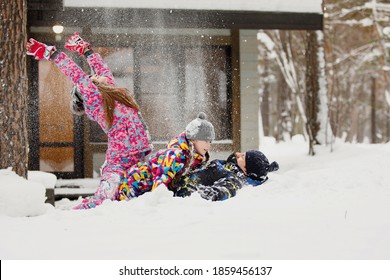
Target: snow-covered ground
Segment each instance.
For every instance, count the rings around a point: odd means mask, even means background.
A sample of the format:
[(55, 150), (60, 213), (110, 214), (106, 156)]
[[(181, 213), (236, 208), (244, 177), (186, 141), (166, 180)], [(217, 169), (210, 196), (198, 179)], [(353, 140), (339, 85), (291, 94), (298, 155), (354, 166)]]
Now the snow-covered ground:
[[(94, 209), (78, 211), (69, 210), (75, 201), (64, 200), (57, 202), (55, 208), (38, 200), (33, 206), (25, 204), (19, 177), (0, 174), (0, 221), (0, 259), (37, 259), (142, 260), (170, 259), (181, 260), (199, 259), (218, 260), (237, 259), (280, 260), (390, 260), (390, 144), (373, 145), (336, 143), (332, 153), (329, 147), (316, 147), (316, 157), (307, 156), (308, 145), (299, 137), (295, 137), (292, 142), (276, 144), (268, 140), (261, 149), (270, 159), (278, 161), (280, 170), (269, 175), (270, 180), (260, 187), (246, 187), (238, 192), (237, 197), (221, 202), (212, 202), (201, 199), (198, 195), (187, 198), (175, 198), (163, 187), (129, 202), (108, 202)], [(8, 186), (13, 184), (15, 199), (4, 201), (11, 191)], [(28, 209), (21, 211), (11, 210), (19, 207)], [(37, 216), (22, 216), (29, 212)], [(7, 192), (1, 190), (7, 188)]]

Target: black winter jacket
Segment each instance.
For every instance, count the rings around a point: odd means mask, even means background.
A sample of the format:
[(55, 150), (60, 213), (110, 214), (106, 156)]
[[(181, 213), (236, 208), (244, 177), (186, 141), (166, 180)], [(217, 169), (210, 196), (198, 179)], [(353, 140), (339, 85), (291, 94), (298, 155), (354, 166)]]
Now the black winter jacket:
[(170, 184), (170, 190), (174, 192), (174, 196), (183, 197), (189, 196), (195, 191), (199, 193), (201, 197), (208, 200), (217, 201), (224, 200), (235, 196), (237, 191), (245, 185), (249, 184), (257, 186), (265, 182), (268, 178), (267, 176), (263, 177), (260, 181), (256, 181), (246, 176), (240, 168), (235, 163), (223, 160), (213, 160), (205, 165), (182, 176)]

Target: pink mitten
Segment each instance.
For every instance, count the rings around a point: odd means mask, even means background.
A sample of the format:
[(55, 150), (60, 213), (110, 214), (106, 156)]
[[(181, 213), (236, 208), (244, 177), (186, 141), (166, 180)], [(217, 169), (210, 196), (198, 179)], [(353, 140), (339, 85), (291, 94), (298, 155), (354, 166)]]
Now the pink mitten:
[(67, 41), (65, 44), (65, 48), (74, 52), (76, 52), (80, 54), (81, 55), (83, 55), (85, 51), (90, 49), (90, 45), (89, 43), (84, 41), (80, 36), (78, 32), (75, 32)]
[(31, 38), (30, 38), (28, 42), (26, 44), (27, 55), (29, 55), (34, 56), (36, 60), (40, 60), (45, 59), (50, 61), (51, 57), (56, 50), (55, 46), (48, 46), (45, 44), (37, 41)]

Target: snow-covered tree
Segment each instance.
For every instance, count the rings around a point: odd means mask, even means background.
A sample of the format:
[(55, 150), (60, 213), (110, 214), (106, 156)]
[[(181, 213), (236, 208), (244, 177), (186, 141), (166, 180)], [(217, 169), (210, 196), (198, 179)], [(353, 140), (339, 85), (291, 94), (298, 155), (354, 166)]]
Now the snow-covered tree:
[[(369, 141), (373, 143), (386, 142), (390, 140), (390, 32), (390, 1), (380, 0), (324, 0), (324, 30), (316, 32), (318, 47), (316, 59), (319, 63), (306, 63), (304, 57), (308, 57), (306, 33), (301, 31), (262, 31), (258, 33), (260, 57), (259, 62), (260, 93), (263, 124), (270, 118), (266, 132), (280, 140), (298, 133), (303, 133), (307, 139), (312, 138), (323, 144), (329, 143), (333, 135), (351, 142), (360, 142)], [(318, 64), (318, 85), (319, 95), (313, 99), (305, 79), (305, 73), (311, 73), (310, 69), (306, 69), (306, 65), (310, 66)], [(306, 129), (316, 127), (319, 123), (319, 129), (315, 137)], [(317, 101), (319, 105), (318, 112), (314, 117), (311, 110)], [(265, 72), (265, 64), (268, 68)]]
[(27, 4), (25, 0), (17, 0), (13, 1), (2, 1), (0, 5), (0, 78), (1, 85), (0, 100), (0, 169), (11, 167), (17, 174), (25, 177), (27, 176), (28, 154), (27, 117), (28, 113), (27, 103), (28, 97), (28, 89), (26, 68), (25, 44), (27, 37), (26, 27), (27, 21)]
[[(300, 49), (295, 47), (304, 36), (304, 32), (297, 32), (273, 30), (264, 31), (260, 30), (257, 35), (259, 42), (259, 54), (260, 96), (262, 97), (266, 91), (264, 90), (280, 73), (287, 88), (282, 90), (279, 84), (273, 87), (273, 91), (277, 91), (277, 95), (274, 99), (277, 104), (278, 127), (275, 129), (277, 132), (276, 138), (285, 140), (290, 137), (295, 133), (306, 133), (304, 125), (306, 118), (302, 101), (304, 94), (305, 83), (304, 58), (304, 43)], [(267, 65), (272, 64), (272, 72), (263, 72), (264, 68), (260, 65)]]
[(390, 44), (390, 29), (388, 25), (390, 18), (390, 1), (368, 0), (325, 0), (325, 38), (329, 97), (331, 122), (332, 128), (336, 135), (340, 137), (344, 135), (347, 141), (356, 141), (361, 142), (369, 138), (374, 142), (385, 142), (390, 140), (390, 115), (388, 99), (390, 60), (389, 62)]
[[(280, 72), (283, 78), (279, 79), (277, 83), (286, 83), (287, 89), (277, 90), (277, 102), (281, 101), (285, 106), (278, 106), (277, 112), (281, 129), (279, 130), (285, 138), (297, 133), (304, 133), (309, 142), (309, 154), (314, 155), (314, 144), (324, 143), (329, 143), (332, 134), (329, 128), (325, 75), (325, 66), (323, 44), (323, 35), (321, 31), (309, 31), (305, 32), (301, 31), (285, 31), (274, 30), (270, 31), (258, 31), (259, 49), (259, 54), (260, 93), (262, 111), (269, 111), (270, 105), (268, 101), (270, 95), (268, 87), (272, 77), (275, 76), (275, 71)], [(273, 73), (268, 70), (268, 65), (272, 63), (277, 66)], [(263, 114), (263, 124), (266, 117), (267, 119), (267, 114)]]

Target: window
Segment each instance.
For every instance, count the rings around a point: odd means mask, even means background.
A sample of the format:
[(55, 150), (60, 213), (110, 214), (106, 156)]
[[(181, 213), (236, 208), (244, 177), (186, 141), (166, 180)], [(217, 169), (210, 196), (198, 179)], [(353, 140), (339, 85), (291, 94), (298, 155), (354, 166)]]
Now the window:
[(75, 150), (74, 147), (74, 123), (72, 114), (69, 109), (70, 97), (68, 93), (71, 88), (71, 82), (60, 71), (53, 63), (43, 60), (39, 62), (39, 78), (40, 80), (38, 93), (39, 95), (39, 141), (40, 145), (39, 152), (39, 169), (48, 172), (73, 172), (75, 168), (74, 159)]
[(186, 63), (185, 72), (185, 89), (183, 106), (188, 115), (187, 122), (191, 120), (199, 111), (203, 111), (207, 113), (209, 120), (214, 124), (216, 135), (216, 140), (232, 139), (232, 129), (230, 111), (231, 113), (231, 105), (230, 88), (228, 83), (229, 77), (228, 64), (227, 49), (220, 47), (205, 47), (201, 48), (185, 49), (185, 59)]
[[(187, 123), (196, 117), (199, 112), (203, 111), (208, 115), (208, 119), (213, 123), (216, 131), (216, 140), (232, 139), (231, 106), (231, 97), (229, 61), (229, 46), (178, 46), (166, 48), (160, 46), (150, 45), (148, 46), (136, 46), (132, 48), (100, 48), (95, 50), (101, 54), (112, 70), (118, 86), (123, 86), (134, 92), (142, 110), (142, 114), (149, 129), (153, 141), (166, 141), (183, 131)], [(90, 131), (90, 142), (105, 142), (107, 138), (95, 122), (91, 122)]]

